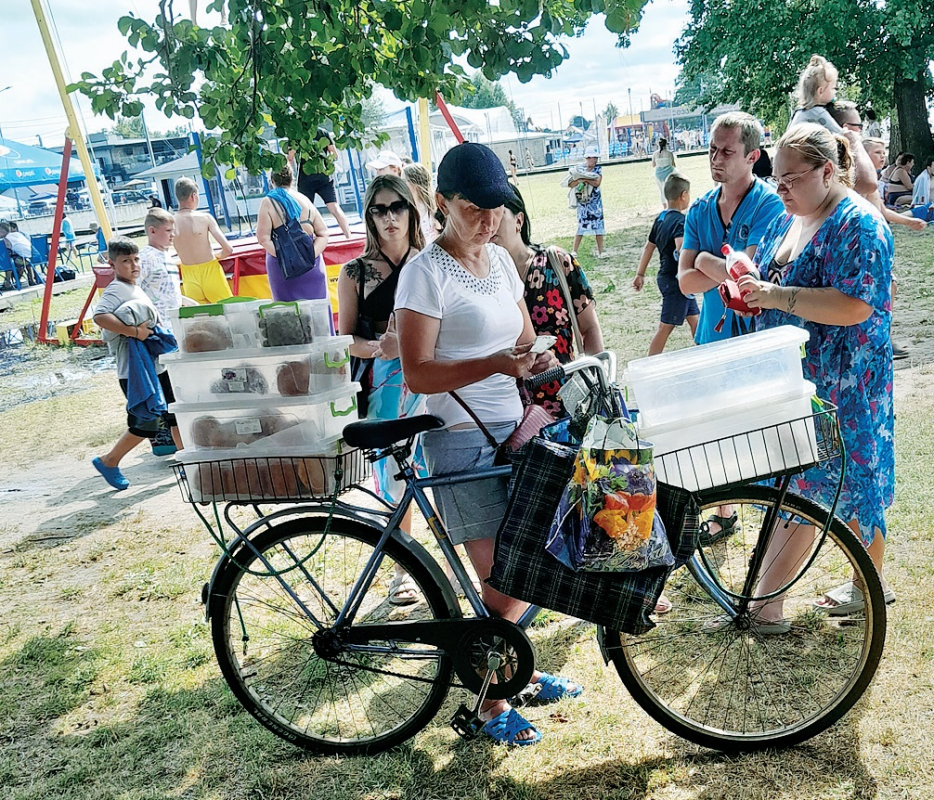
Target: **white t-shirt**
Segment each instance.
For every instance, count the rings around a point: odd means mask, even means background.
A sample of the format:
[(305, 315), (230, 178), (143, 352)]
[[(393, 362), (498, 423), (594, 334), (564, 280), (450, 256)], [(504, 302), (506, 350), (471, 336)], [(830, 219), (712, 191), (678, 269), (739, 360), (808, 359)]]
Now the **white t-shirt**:
[(915, 180), (912, 201), (912, 205), (925, 205), (931, 202), (931, 181), (930, 174), (925, 167)]
[[(157, 321), (157, 312), (150, 298), (138, 285), (130, 284), (115, 278), (103, 291), (94, 309), (94, 315), (113, 314), (123, 323), (129, 325), (137, 325), (147, 323), (154, 325)], [(118, 378), (124, 379), (128, 378), (127, 337), (121, 334), (102, 329), (102, 340), (107, 343), (116, 362)], [(157, 362), (156, 373), (164, 372), (166, 368)]]
[(168, 325), (169, 311), (181, 307), (182, 303), (179, 268), (168, 258), (168, 253), (148, 244), (139, 251), (141, 271), (138, 286), (148, 295), (159, 313), (163, 326)]
[[(440, 361), (482, 358), (514, 346), (523, 330), (523, 317), (518, 304), (523, 301), (523, 287), (509, 253), (495, 244), (485, 245), (490, 261), (490, 274), (481, 280), (466, 270), (437, 244), (432, 244), (407, 263), (401, 272), (395, 298), (395, 308), (411, 310), (442, 321), (435, 348), (435, 358)], [(457, 389), (457, 393), (485, 425), (520, 421), (523, 410), (514, 377), (496, 374), (476, 383)], [(428, 396), (427, 410), (443, 419), (447, 427), (473, 421), (448, 392)]]

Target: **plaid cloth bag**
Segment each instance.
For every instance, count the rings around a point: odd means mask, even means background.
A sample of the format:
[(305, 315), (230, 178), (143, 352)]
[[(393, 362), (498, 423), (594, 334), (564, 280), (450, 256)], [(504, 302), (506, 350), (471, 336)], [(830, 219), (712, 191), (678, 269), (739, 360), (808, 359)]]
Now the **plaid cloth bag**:
[(572, 477), (577, 449), (536, 438), (526, 445), (525, 457), (516, 469), (508, 506), (496, 538), (493, 568), (488, 582), (493, 588), (510, 596), (629, 634), (641, 634), (655, 626), (650, 618), (670, 571), (685, 563), (696, 549), (698, 530), (698, 509), (693, 496), (685, 490), (659, 483), (656, 511), (663, 518), (675, 561), (674, 567), (657, 567), (637, 572), (615, 574), (575, 572), (558, 562), (545, 548), (548, 533), (564, 488)]

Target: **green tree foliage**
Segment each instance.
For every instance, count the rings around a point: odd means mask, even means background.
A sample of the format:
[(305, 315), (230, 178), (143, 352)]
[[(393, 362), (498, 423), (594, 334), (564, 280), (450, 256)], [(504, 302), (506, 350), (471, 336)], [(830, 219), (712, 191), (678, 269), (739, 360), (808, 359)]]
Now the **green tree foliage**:
[(619, 114), (620, 112), (618, 108), (613, 102), (609, 102), (606, 107), (603, 113), (606, 124), (609, 125), (613, 123)]
[(263, 147), (262, 132), (267, 126), (302, 152), (321, 158), (324, 146), (313, 137), (317, 126), (330, 121), (339, 147), (360, 145), (365, 135), (364, 104), (376, 84), (389, 88), (401, 99), (433, 98), (437, 89), (448, 98), (465, 76), (458, 57), (492, 81), (511, 71), (524, 83), (536, 75), (550, 75), (568, 54), (556, 37), (580, 34), (592, 14), (605, 14), (605, 25), (622, 38), (638, 25), (646, 0), (502, 0), (495, 6), (487, 0), (227, 0), (229, 27), (201, 28), (175, 13), (174, 0), (160, 0), (158, 17), (151, 22), (130, 14), (120, 19), (118, 27), (136, 53), (123, 55), (98, 76), (85, 72), (73, 87), (89, 97), (95, 113), (136, 117), (142, 109), (140, 96), (151, 95), (161, 112), (190, 119), (199, 115), (208, 129), (219, 133), (203, 143), (208, 161), (243, 166), (255, 173), (282, 160)]
[[(111, 132), (125, 139), (143, 139), (146, 134), (143, 122), (142, 116), (132, 117), (124, 117), (118, 114), (116, 124), (110, 128)], [(149, 130), (151, 139), (158, 139), (188, 136), (188, 126), (178, 126), (167, 131)]]
[(128, 117), (118, 116), (116, 123), (111, 129), (113, 133), (126, 139), (132, 139), (143, 138), (145, 135), (142, 118), (140, 116), (134, 117)]
[(787, 109), (798, 76), (812, 54), (821, 54), (837, 65), (842, 83), (856, 88), (861, 100), (872, 102), (877, 109), (894, 109), (892, 149), (907, 149), (919, 155), (934, 152), (925, 103), (932, 86), (929, 63), (934, 57), (934, 18), (930, 0), (739, 0), (692, 0), (689, 24), (675, 49), (683, 68), (684, 85), (707, 74), (718, 79), (705, 85), (699, 101), (709, 105), (721, 102), (738, 102), (769, 121), (777, 121)]

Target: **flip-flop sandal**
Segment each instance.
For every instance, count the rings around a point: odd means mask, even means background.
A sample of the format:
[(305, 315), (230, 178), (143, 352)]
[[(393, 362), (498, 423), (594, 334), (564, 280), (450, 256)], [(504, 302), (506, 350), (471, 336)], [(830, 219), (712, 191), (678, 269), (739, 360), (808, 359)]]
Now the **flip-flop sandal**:
[[(527, 746), (535, 744), (541, 740), (542, 736), (540, 732), (514, 709), (510, 708), (486, 723), (482, 728), (482, 732), (491, 737), (496, 743), (501, 744), (520, 746)], [(527, 739), (517, 739), (517, 735), (529, 729), (534, 733), (534, 737)]]
[[(544, 705), (554, 703), (566, 698), (574, 698), (580, 696), (583, 690), (581, 686), (574, 684), (566, 678), (542, 672), (537, 684), (541, 687), (536, 694), (527, 701), (527, 705)], [(573, 690), (571, 686), (577, 686)]]
[(668, 613), (672, 610), (673, 606), (672, 602), (663, 594), (661, 594), (656, 604), (653, 612), (657, 615), (663, 615)]
[(394, 576), (390, 583), (388, 600), (391, 605), (398, 606), (402, 606), (411, 605), (417, 603), (419, 599), (419, 590), (417, 585), (411, 579), (408, 573)]
[(129, 486), (129, 482), (118, 467), (107, 467), (98, 456), (92, 460), (92, 464), (111, 487), (119, 491), (126, 490)]
[[(766, 636), (788, 634), (792, 626), (790, 621), (785, 619), (774, 621), (758, 620), (751, 620), (747, 632)], [(713, 634), (727, 629), (733, 626), (734, 619), (725, 614), (716, 617), (705, 622), (702, 629), (704, 633)]]
[[(814, 606), (818, 609), (827, 612), (829, 616), (847, 616), (865, 611), (865, 602), (862, 591), (851, 581), (825, 593), (824, 597), (814, 602)], [(884, 592), (884, 601), (886, 605), (892, 605), (896, 600), (896, 596), (893, 590), (889, 589)], [(827, 603), (828, 599), (832, 605)]]

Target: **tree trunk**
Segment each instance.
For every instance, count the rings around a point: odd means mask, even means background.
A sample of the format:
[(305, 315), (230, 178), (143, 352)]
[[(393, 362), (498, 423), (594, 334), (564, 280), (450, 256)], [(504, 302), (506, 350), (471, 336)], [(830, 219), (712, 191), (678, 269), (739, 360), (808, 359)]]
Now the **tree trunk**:
[(911, 152), (916, 158), (916, 163), (934, 154), (934, 140), (929, 121), (925, 95), (927, 66), (915, 80), (896, 80), (894, 91), (897, 121), (893, 120), (892, 136), (890, 146), (893, 153), (902, 152)]

